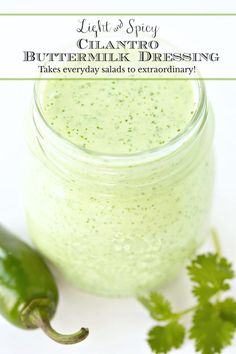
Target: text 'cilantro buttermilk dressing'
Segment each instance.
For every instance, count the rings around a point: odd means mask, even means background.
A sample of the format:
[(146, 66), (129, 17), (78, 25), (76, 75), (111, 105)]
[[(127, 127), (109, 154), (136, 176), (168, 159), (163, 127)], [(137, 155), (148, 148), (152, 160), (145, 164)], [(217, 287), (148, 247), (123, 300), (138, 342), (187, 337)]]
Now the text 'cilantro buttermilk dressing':
[(34, 115), (29, 120), (28, 138), (32, 153), (29, 161), (26, 205), (29, 231), (36, 246), (70, 281), (81, 289), (92, 293), (115, 296), (135, 295), (146, 290), (154, 289), (170, 279), (193, 253), (206, 236), (213, 183), (212, 141), (213, 125), (212, 115), (208, 110), (204, 88), (201, 82), (185, 80), (50, 80), (36, 83)]

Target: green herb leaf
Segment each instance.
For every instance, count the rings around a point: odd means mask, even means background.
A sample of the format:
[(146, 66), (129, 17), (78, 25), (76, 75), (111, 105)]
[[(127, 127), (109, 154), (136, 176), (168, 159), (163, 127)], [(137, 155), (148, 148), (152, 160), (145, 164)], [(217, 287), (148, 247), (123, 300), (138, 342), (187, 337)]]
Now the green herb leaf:
[(156, 326), (151, 329), (148, 334), (148, 342), (153, 352), (157, 354), (162, 353), (168, 353), (171, 349), (176, 348), (176, 349), (180, 348), (183, 343), (185, 335), (185, 328), (180, 324), (176, 321), (171, 322), (165, 326)]
[(203, 306), (196, 310), (193, 320), (193, 325), (190, 331), (190, 338), (195, 339), (195, 347), (197, 352), (201, 352), (203, 354), (212, 354), (221, 353), (222, 349), (227, 346), (230, 345), (234, 334), (235, 328), (234, 324), (228, 321), (226, 321), (222, 318), (218, 306), (210, 303), (205, 303)]
[(234, 274), (231, 263), (229, 263), (224, 257), (220, 257), (216, 254), (209, 253), (205, 255), (201, 255), (195, 258), (187, 269), (188, 269), (188, 273), (192, 281), (197, 284), (193, 289), (193, 292), (200, 302), (206, 302), (214, 295), (221, 291), (225, 291), (229, 289), (229, 285), (227, 280), (234, 278)]
[(235, 327), (236, 329), (236, 301), (232, 298), (228, 298), (223, 301), (218, 303), (217, 305), (220, 312), (220, 314), (221, 318), (225, 321), (231, 322)]
[(234, 277), (234, 271), (231, 263), (221, 256), (219, 241), (216, 232), (213, 233), (217, 254), (210, 253), (196, 257), (187, 269), (190, 277), (194, 284), (193, 288), (193, 292), (197, 299), (197, 304), (180, 312), (173, 313), (170, 302), (161, 294), (153, 292), (148, 296), (139, 299), (148, 310), (153, 318), (159, 322), (164, 321), (164, 325), (158, 325), (154, 327), (149, 331), (147, 340), (153, 352), (157, 354), (167, 353), (174, 348), (180, 348), (183, 343), (185, 336), (185, 328), (177, 321), (182, 317), (194, 311), (192, 326), (189, 332), (190, 338), (194, 339), (196, 351), (202, 354), (220, 354), (225, 347), (231, 344), (236, 328), (236, 300), (230, 297), (222, 301), (220, 299), (220, 293), (229, 289), (230, 287), (229, 281)]
[(156, 292), (151, 292), (148, 296), (144, 297), (140, 297), (139, 300), (147, 309), (150, 313), (151, 317), (156, 320), (161, 321), (168, 320), (172, 318), (173, 316), (171, 305), (169, 301), (162, 295)]

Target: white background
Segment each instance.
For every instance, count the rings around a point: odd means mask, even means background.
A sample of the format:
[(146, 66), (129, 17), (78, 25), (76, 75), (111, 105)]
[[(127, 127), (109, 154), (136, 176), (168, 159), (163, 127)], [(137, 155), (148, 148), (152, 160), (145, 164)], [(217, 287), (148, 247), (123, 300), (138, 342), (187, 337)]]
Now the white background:
[[(61, 298), (56, 316), (53, 323), (57, 329), (67, 332), (75, 330), (81, 326), (89, 326), (91, 334), (87, 340), (77, 346), (67, 347), (60, 346), (50, 341), (39, 331), (30, 332), (18, 330), (0, 318), (0, 349), (2, 354), (50, 354), (54, 353), (109, 354), (151, 354), (145, 342), (145, 336), (147, 331), (153, 323), (144, 309), (134, 299), (105, 299), (83, 294), (59, 280)], [(28, 110), (32, 93), (32, 82), (4, 82), (0, 83), (0, 164), (1, 168), (0, 191), (0, 222), (4, 224), (19, 235), (28, 240), (24, 221), (22, 180), (23, 172), (23, 160), (25, 148), (23, 128), (23, 122)], [(217, 169), (217, 174), (214, 203), (212, 217), (212, 222), (219, 230), (225, 255), (235, 262), (236, 257), (236, 141), (235, 137), (236, 125), (236, 110), (235, 106), (236, 90), (236, 82), (222, 82), (207, 82), (208, 94), (215, 112), (216, 124), (215, 146)], [(99, 12), (208, 12), (236, 12), (236, 5), (234, 1), (198, 1), (194, 2), (184, 1), (176, 1), (134, 2), (120, 1), (116, 3), (101, 1), (95, 6), (93, 1), (41, 1), (37, 3), (30, 1), (0, 1), (0, 12)], [(173, 302), (177, 310), (181, 310), (193, 301), (189, 291), (189, 285), (184, 274), (179, 277), (175, 283), (163, 290)], [(185, 346), (178, 351), (172, 353), (191, 354), (195, 353), (191, 342), (187, 342)], [(226, 349), (224, 353), (235, 354), (236, 340), (233, 347)], [(204, 249), (212, 249), (209, 241)], [(234, 282), (234, 295), (236, 292), (236, 282)]]

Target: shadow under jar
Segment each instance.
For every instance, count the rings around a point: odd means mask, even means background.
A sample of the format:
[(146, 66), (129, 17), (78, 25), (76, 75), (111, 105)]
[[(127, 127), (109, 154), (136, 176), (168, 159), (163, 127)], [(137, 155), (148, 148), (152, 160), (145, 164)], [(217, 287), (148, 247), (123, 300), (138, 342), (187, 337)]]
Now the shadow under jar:
[(212, 152), (213, 116), (208, 106), (203, 81), (168, 81), (163, 80), (151, 81), (139, 80), (121, 81), (108, 80), (90, 81), (51, 80), (36, 82), (32, 115), (28, 117), (27, 132), (29, 148), (26, 187), (26, 209), (28, 228), (33, 241), (41, 253), (72, 283), (84, 291), (109, 296), (135, 296), (143, 291), (155, 289), (171, 279), (193, 254), (206, 237), (209, 225), (209, 215), (213, 185), (213, 161)]

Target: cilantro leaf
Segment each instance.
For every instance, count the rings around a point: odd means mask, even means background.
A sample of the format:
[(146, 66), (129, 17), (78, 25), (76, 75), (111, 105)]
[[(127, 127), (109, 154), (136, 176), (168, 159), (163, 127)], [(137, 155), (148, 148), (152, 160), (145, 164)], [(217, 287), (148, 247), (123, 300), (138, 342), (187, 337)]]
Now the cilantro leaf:
[(228, 298), (223, 301), (218, 303), (217, 305), (220, 312), (220, 315), (223, 320), (230, 322), (236, 327), (236, 301), (232, 298)]
[[(193, 283), (193, 293), (197, 299), (197, 304), (180, 312), (174, 313), (169, 301), (159, 293), (153, 292), (148, 295), (139, 299), (142, 304), (147, 308), (153, 318), (157, 321), (164, 321), (164, 325), (158, 325), (154, 327), (149, 331), (147, 341), (152, 351), (156, 354), (165, 354), (174, 349), (180, 348), (184, 341), (185, 337), (185, 328), (177, 320), (193, 311), (192, 326), (189, 331), (189, 337), (195, 341), (195, 345), (196, 351), (202, 354), (220, 354), (224, 348), (231, 344), (236, 328), (236, 300), (230, 297), (220, 301), (220, 293), (229, 289), (231, 284), (229, 282), (234, 276), (232, 264), (218, 254), (209, 253), (196, 257), (187, 268), (189, 276)], [(216, 249), (220, 249), (219, 243), (216, 235), (214, 232), (214, 241), (217, 246)]]
[(146, 308), (149, 311), (152, 318), (159, 321), (167, 320), (171, 319), (173, 315), (171, 305), (169, 301), (162, 295), (156, 292), (151, 292), (148, 296), (144, 297), (140, 297), (139, 300)]
[(227, 346), (230, 345), (234, 334), (235, 328), (234, 324), (228, 321), (226, 321), (222, 318), (218, 306), (210, 303), (206, 303), (201, 307), (196, 310), (193, 319), (193, 325), (190, 331), (190, 338), (195, 340), (195, 347), (197, 352), (201, 352), (203, 354), (210, 354), (221, 353), (222, 349)]
[(165, 326), (156, 326), (151, 329), (148, 334), (148, 338), (147, 340), (153, 352), (157, 354), (162, 353), (168, 353), (171, 349), (176, 348), (176, 349), (180, 348), (183, 343), (185, 336), (185, 328), (180, 324), (176, 321), (171, 322)]
[(231, 263), (229, 263), (226, 259), (215, 254), (208, 253), (208, 254), (199, 256), (194, 259), (188, 267), (188, 273), (191, 280), (197, 285), (193, 287), (193, 292), (200, 302), (206, 302), (214, 295), (222, 291), (227, 291), (230, 287), (227, 280), (234, 278), (234, 274)]

